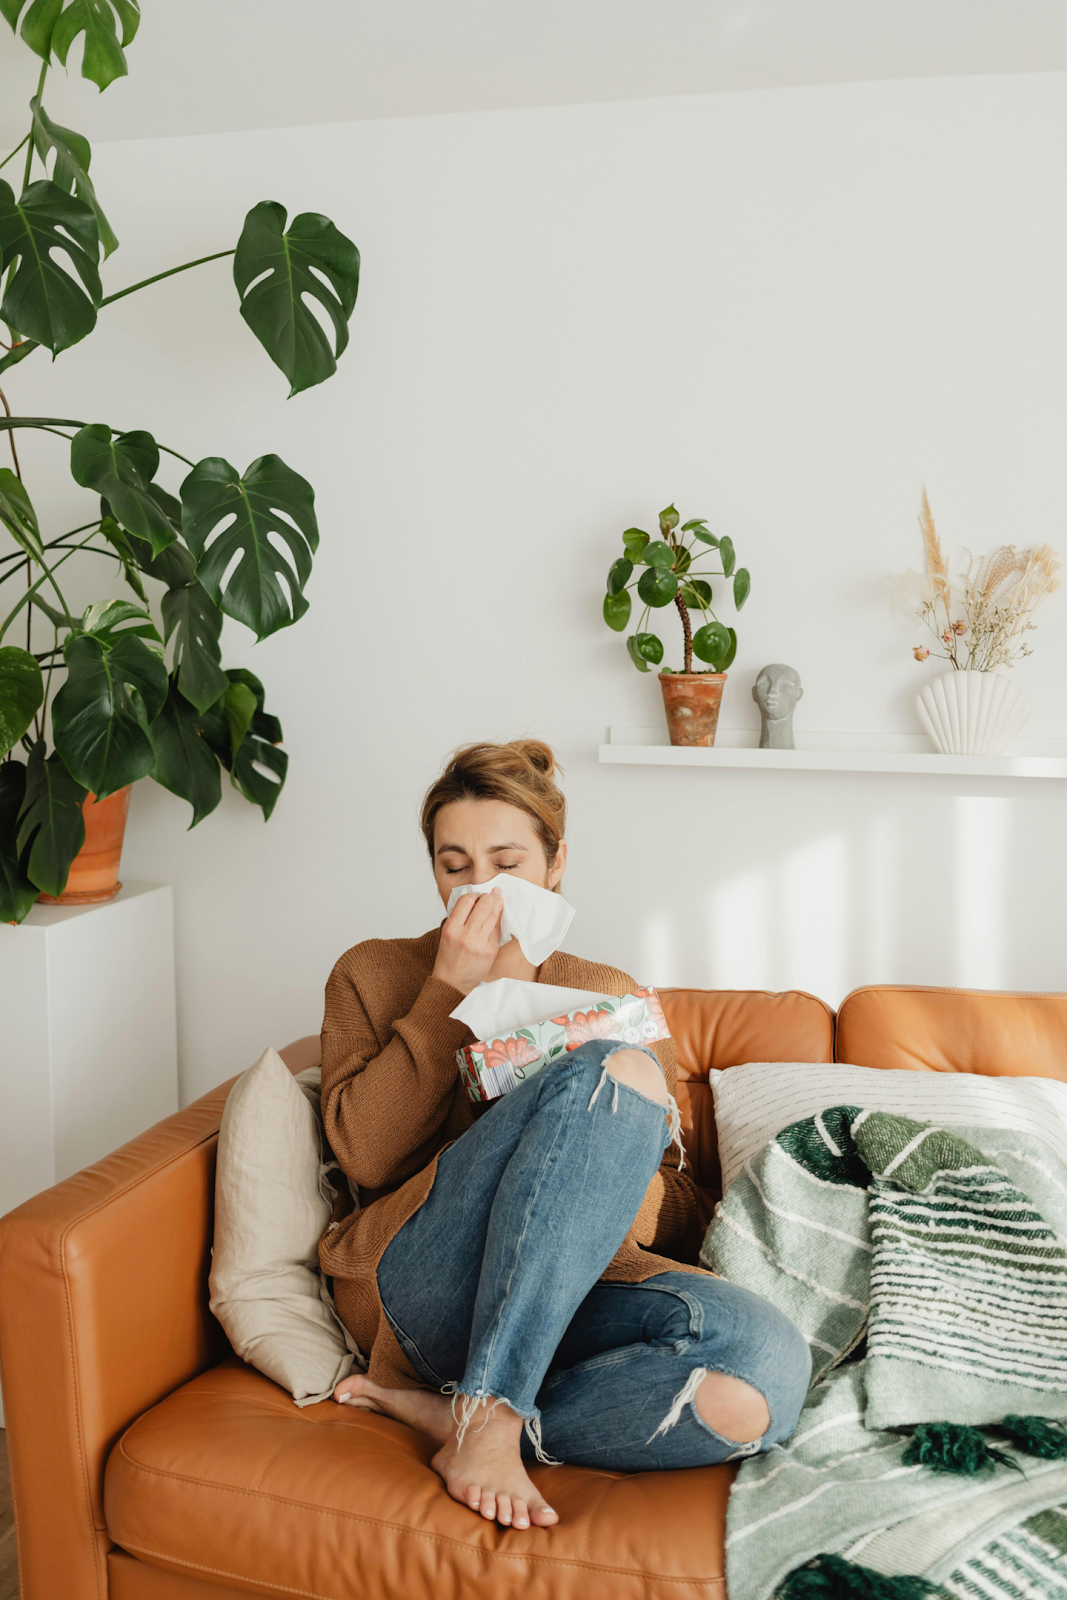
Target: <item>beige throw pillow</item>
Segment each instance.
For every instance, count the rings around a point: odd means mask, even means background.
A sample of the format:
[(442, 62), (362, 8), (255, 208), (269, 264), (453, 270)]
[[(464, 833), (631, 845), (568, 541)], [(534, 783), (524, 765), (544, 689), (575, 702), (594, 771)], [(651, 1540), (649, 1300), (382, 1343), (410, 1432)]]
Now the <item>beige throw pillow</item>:
[(319, 1114), (319, 1068), (310, 1069), (295, 1079), (276, 1052), (270, 1049), (237, 1080), (226, 1104), (219, 1133), (213, 1258), (210, 1276), (210, 1305), (238, 1355), (290, 1392), (299, 1406), (325, 1399), (360, 1358), (356, 1345), (338, 1318), (319, 1266), (317, 1246), (331, 1214), (333, 1195), (327, 1174), (332, 1161)]

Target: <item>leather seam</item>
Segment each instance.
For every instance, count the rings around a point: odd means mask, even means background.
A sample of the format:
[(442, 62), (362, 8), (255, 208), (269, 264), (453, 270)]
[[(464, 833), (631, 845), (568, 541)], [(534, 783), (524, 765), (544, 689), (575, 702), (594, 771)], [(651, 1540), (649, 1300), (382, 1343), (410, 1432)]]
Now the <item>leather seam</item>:
[[(305, 1596), (310, 1600), (334, 1600), (317, 1592), (275, 1584), (265, 1579), (248, 1577), (128, 1543), (113, 1547), (177, 1566), (222, 1577), (243, 1585), (251, 1583), (283, 1593)], [(640, 1580), (651, 1578), (658, 1582), (725, 1586), (725, 1578), (686, 1578), (596, 1566), (595, 1570)], [(550, 1559), (554, 1567), (593, 1568), (593, 1563), (558, 1560), (535, 1555), (508, 1555), (503, 1552), (490, 1552), (471, 1546), (460, 1546), (474, 1554), (501, 1559), (542, 1562)], [(444, 1542), (440, 1536), (425, 1535), (435, 1541)]]
[[(148, 1466), (129, 1455), (124, 1440), (117, 1446), (131, 1466), (144, 1473), (171, 1481), (191, 1484), (197, 1488), (255, 1498), (312, 1512), (325, 1518), (389, 1529), (395, 1532), (463, 1550), (482, 1557), (515, 1561), (533, 1561), (555, 1568), (571, 1567), (612, 1574), (620, 1578), (632, 1577), (681, 1584), (724, 1582), (724, 1575), (702, 1578), (695, 1575), (675, 1576), (634, 1568), (611, 1567), (592, 1561), (541, 1556), (534, 1553), (524, 1554), (482, 1550), (462, 1540), (355, 1512), (335, 1510), (264, 1491), (224, 1484)], [(156, 1552), (142, 1551), (165, 1561), (174, 1561), (190, 1567), (198, 1564)], [(262, 1581), (225, 1573), (221, 1570), (204, 1567), (204, 1571), (216, 1571), (241, 1583)], [(311, 1592), (287, 1588), (286, 1592), (306, 1594)], [(120, 1548), (138, 1548), (119, 1541)]]

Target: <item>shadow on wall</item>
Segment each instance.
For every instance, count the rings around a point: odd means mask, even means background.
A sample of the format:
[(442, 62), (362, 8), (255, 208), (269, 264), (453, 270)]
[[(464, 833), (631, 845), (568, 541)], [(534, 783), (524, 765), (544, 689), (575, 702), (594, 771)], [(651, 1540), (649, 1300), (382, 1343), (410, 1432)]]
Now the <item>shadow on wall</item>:
[[(704, 898), (703, 939), (698, 915), (684, 932), (684, 943), (703, 942), (703, 983), (724, 988), (804, 989), (836, 1005), (850, 989), (869, 982), (914, 982), (978, 988), (1042, 987), (1040, 980), (1012, 970), (1009, 958), (1009, 913), (1020, 896), (1020, 884), (1011, 879), (1011, 800), (985, 796), (955, 796), (931, 815), (924, 864), (900, 813), (886, 810), (849, 827), (847, 819), (799, 846), (775, 851), (771, 840), (760, 864), (719, 882)], [(688, 982), (682, 927), (673, 907), (649, 913), (641, 929), (642, 970), (663, 985)]]

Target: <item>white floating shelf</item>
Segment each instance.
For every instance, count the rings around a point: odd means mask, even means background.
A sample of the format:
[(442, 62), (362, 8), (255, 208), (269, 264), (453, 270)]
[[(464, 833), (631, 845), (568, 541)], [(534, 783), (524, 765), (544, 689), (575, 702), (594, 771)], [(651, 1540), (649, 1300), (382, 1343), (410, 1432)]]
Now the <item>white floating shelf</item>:
[(800, 748), (790, 751), (757, 749), (758, 734), (751, 730), (719, 730), (717, 746), (709, 748), (675, 747), (666, 742), (666, 733), (658, 729), (611, 727), (608, 742), (599, 746), (600, 763), (793, 771), (839, 771), (1018, 778), (1067, 779), (1067, 741), (1016, 740), (1016, 752), (999, 756), (956, 756), (931, 753), (925, 736), (800, 733), (795, 734)]

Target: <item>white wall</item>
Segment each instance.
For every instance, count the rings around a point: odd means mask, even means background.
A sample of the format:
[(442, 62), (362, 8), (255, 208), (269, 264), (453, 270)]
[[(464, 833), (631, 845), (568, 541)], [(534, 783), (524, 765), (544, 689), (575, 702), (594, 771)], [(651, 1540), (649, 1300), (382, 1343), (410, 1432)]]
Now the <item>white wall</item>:
[[(879, 577), (922, 559), (915, 511), (925, 481), (946, 542), (983, 550), (1000, 540), (1064, 542), (1067, 307), (1067, 77), (1050, 76), (890, 83), (346, 125), (99, 147), (93, 173), (124, 246), (108, 269), (110, 288), (235, 240), (245, 208), (262, 197), (328, 213), (360, 243), (365, 270), (350, 349), (335, 380), (293, 401), (239, 318), (226, 262), (158, 286), (103, 312), (101, 332), (52, 367), (36, 357), (8, 377), (17, 409), (149, 428), (191, 457), (222, 452), (240, 466), (273, 449), (315, 483), (323, 538), (304, 622), (257, 648), (239, 626), (228, 627), (228, 661), (257, 670), (285, 727), (292, 776), (270, 825), (234, 795), (192, 834), (185, 805), (148, 782), (135, 791), (124, 873), (176, 885), (183, 1092), (186, 1099), (320, 1021), (322, 985), (335, 956), (360, 938), (422, 932), (438, 915), (416, 824), (418, 798), (446, 752), (460, 741), (538, 733), (555, 743), (567, 770), (573, 864), (565, 887), (579, 911), (570, 946), (658, 983), (809, 988), (832, 1002), (866, 981), (1065, 989), (1061, 912), (1067, 863), (1062, 784), (960, 779), (601, 768), (595, 754), (607, 724), (658, 721), (658, 681), (638, 676), (598, 616), (604, 575), (625, 525), (646, 525), (668, 499), (732, 536), (754, 579), (724, 705), (724, 726), (752, 724), (751, 682), (767, 659), (795, 663), (807, 687), (797, 724), (821, 730), (914, 730), (913, 695), (930, 672), (910, 659), (915, 633), (885, 609)], [(1016, 671), (1036, 706), (1027, 733), (1064, 737), (1065, 609), (1059, 596), (1043, 612), (1035, 656)], [(37, 499), (57, 518), (80, 504), (40, 442), (24, 446)]]

